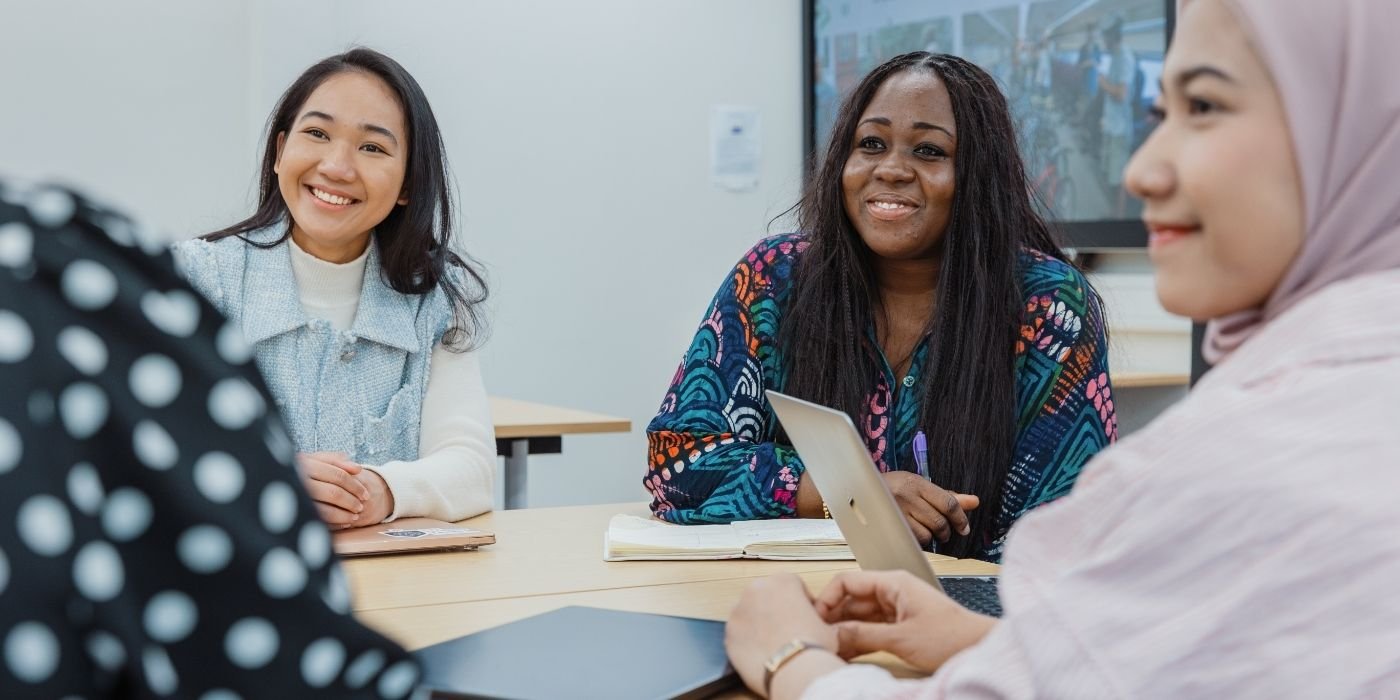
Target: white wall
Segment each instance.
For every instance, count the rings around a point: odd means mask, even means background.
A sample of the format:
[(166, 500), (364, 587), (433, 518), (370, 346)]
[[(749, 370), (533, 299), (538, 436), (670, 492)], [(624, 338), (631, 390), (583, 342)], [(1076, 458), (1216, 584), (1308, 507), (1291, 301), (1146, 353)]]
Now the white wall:
[[(796, 196), (801, 164), (801, 35), (799, 2), (610, 0), (606, 2), (356, 2), (335, 2), (336, 30), (315, 56), (356, 42), (379, 48), (400, 60), (424, 86), (444, 127), (461, 193), (466, 248), (489, 265), (495, 300), (494, 333), (485, 355), (488, 387), (495, 394), (584, 408), (632, 419), (632, 434), (566, 437), (563, 456), (532, 456), (531, 505), (639, 500), (645, 463), (644, 425), (653, 415), (708, 300), (730, 266)], [(759, 191), (743, 194), (720, 192), (708, 184), (708, 116), (712, 102), (759, 106), (764, 118), (763, 169)]]
[(158, 229), (188, 235), (209, 231), (244, 210), (250, 200), (257, 125), (248, 121), (248, 8), (240, 3), (217, 0), (124, 0), (117, 2), (54, 0), (0, 0), (0, 134), (4, 134), (4, 147), (0, 149), (0, 174), (29, 179), (56, 179), (75, 184), (125, 208)]
[[(645, 428), (708, 301), (732, 263), (797, 196), (801, 159), (801, 0), (616, 0), (452, 1), (305, 0), (298, 2), (27, 2), (13, 8), (7, 1), (0, 26), (38, 26), (15, 44), (0, 40), (0, 96), (24, 95), (21, 109), (0, 108), (2, 133), (23, 133), (23, 145), (0, 156), (0, 174), (66, 176), (182, 236), (209, 230), (248, 209), (258, 147), (254, 137), (281, 90), (309, 63), (358, 42), (393, 55), (419, 79), (439, 116), (460, 189), (466, 249), (487, 264), (493, 286), (494, 334), (485, 351), (486, 380), (491, 393), (626, 416), (635, 424), (632, 434), (566, 437), (563, 455), (532, 457), (531, 505), (640, 500), (645, 462)], [(754, 105), (763, 112), (763, 164), (758, 191), (737, 195), (708, 184), (708, 108), (714, 103)], [(36, 66), (29, 75), (17, 75), (14, 66)]]

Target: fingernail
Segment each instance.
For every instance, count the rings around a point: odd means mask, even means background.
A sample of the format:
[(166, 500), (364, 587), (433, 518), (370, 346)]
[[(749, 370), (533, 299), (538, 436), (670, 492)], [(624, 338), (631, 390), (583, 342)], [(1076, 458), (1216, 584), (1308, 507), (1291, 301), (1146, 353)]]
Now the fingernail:
[(960, 534), (965, 536), (970, 533), (970, 525), (966, 525), (961, 529)]
[(357, 521), (359, 517), (359, 515), (357, 514), (352, 516), (352, 521)]

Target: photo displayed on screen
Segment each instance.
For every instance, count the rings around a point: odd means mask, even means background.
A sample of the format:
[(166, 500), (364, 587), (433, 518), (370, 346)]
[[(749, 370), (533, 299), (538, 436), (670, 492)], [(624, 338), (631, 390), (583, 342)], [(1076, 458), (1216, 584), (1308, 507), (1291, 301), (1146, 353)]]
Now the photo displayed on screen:
[(1047, 0), (1015, 2), (1004, 0), (813, 0), (813, 103), (816, 144), (825, 143), (841, 99), (874, 67), (901, 53), (920, 50), (953, 54), (979, 65), (999, 81), (1017, 122), (1019, 143), (1031, 182), (1053, 218), (1065, 221), (1136, 219), (1141, 206), (1122, 189), (1122, 173), (1130, 155), (1151, 130), (1149, 109), (1157, 93), (1167, 36), (1167, 0)]

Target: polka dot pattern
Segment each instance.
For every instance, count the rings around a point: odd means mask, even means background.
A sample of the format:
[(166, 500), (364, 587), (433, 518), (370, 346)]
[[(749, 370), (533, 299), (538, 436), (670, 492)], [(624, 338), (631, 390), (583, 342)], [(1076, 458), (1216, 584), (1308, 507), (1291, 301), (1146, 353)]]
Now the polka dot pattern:
[(71, 364), (81, 372), (89, 376), (96, 376), (106, 368), (108, 357), (106, 345), (97, 335), (85, 328), (78, 326), (69, 326), (58, 333), (57, 340), (59, 353)]
[(169, 245), (169, 237), (160, 233), (154, 229), (143, 224), (138, 224), (133, 233), (133, 239), (142, 251), (148, 255), (157, 255), (167, 252)]
[(309, 522), (302, 526), (298, 538), (298, 550), (302, 558), (310, 568), (317, 569), (323, 566), (329, 560), (332, 550), (331, 538), (327, 529), (321, 522)]
[(179, 450), (173, 438), (160, 424), (150, 420), (143, 420), (137, 424), (133, 433), (133, 448), (138, 459), (149, 468), (159, 470), (168, 470), (178, 462)]
[(245, 481), (244, 469), (235, 458), (225, 452), (212, 452), (202, 455), (194, 464), (194, 477), (197, 488), (204, 497), (215, 503), (230, 503), (242, 493)]
[(288, 466), (292, 465), (295, 457), (295, 448), (285, 430), (278, 422), (270, 422), (265, 431), (264, 439), (268, 450), (280, 463)]
[(163, 408), (176, 399), (182, 389), (182, 380), (178, 366), (169, 357), (159, 354), (147, 354), (133, 363), (129, 375), (130, 390), (137, 400), (149, 408)]
[(124, 648), (119, 640), (111, 634), (104, 631), (98, 631), (90, 635), (86, 640), (85, 647), (87, 654), (99, 667), (108, 672), (117, 672), (126, 662), (127, 656)]
[(258, 572), (258, 580), (260, 588), (270, 597), (280, 599), (288, 598), (298, 594), (304, 589), (308, 573), (303, 562), (294, 552), (284, 548), (274, 548), (265, 555), (259, 565)]
[(308, 645), (302, 656), (301, 663), (301, 672), (306, 683), (313, 688), (324, 688), (331, 684), (339, 674), (346, 658), (345, 646), (335, 639), (326, 637), (317, 640)]
[(29, 265), (32, 260), (33, 244), (33, 232), (26, 226), (17, 222), (12, 222), (0, 226), (0, 266), (15, 268), (21, 268)]
[(123, 487), (113, 492), (104, 505), (101, 514), (102, 527), (107, 536), (117, 542), (129, 542), (145, 534), (153, 518), (153, 509), (149, 498), (141, 491), (133, 487)]
[(4, 419), (0, 417), (0, 475), (17, 468), (23, 454), (23, 445), (21, 437), (13, 425)]
[(164, 591), (152, 597), (144, 611), (143, 624), (150, 637), (164, 644), (173, 644), (186, 638), (195, 628), (198, 618), (198, 611), (194, 602), (188, 595), (178, 591)]
[(165, 650), (155, 646), (151, 646), (144, 649), (142, 655), (142, 668), (149, 686), (157, 695), (165, 696), (174, 693), (178, 687), (178, 676)]
[(107, 420), (109, 407), (107, 398), (100, 388), (90, 383), (76, 383), (64, 389), (59, 398), (59, 414), (68, 433), (74, 440), (84, 440), (94, 435)]
[(285, 482), (276, 481), (267, 485), (262, 491), (259, 501), (259, 514), (261, 522), (265, 529), (274, 534), (283, 533), (290, 529), (296, 519), (297, 497), (291, 486)]
[(65, 505), (58, 498), (45, 494), (29, 497), (18, 509), (18, 533), (21, 539), (31, 550), (40, 555), (50, 557), (57, 556), (67, 551), (72, 541), (73, 534), (71, 517)]
[(0, 308), (0, 363), (17, 363), (28, 358), (33, 348), (33, 333), (28, 323), (16, 313)]
[(41, 683), (49, 678), (57, 668), (60, 660), (60, 652), (58, 640), (48, 626), (38, 622), (26, 621), (14, 626), (5, 637), (4, 646), (5, 663), (12, 674), (22, 681), (33, 684)]
[(225, 638), (225, 651), (230, 661), (238, 667), (249, 670), (256, 670), (266, 665), (277, 654), (279, 643), (278, 635), (275, 627), (265, 619), (257, 617), (248, 617), (235, 622), (230, 628)]
[(136, 236), (132, 224), (122, 216), (114, 215), (101, 216), (101, 226), (112, 241), (124, 247), (130, 247), (136, 243)]
[(397, 700), (406, 696), (412, 689), (418, 678), (417, 666), (411, 661), (404, 660), (396, 663), (385, 670), (377, 685), (378, 694), (387, 700)]
[(76, 210), (76, 204), (72, 195), (60, 189), (53, 187), (42, 187), (32, 194), (27, 207), (35, 221), (48, 228), (55, 228), (63, 225), (71, 221)]
[(219, 382), (210, 393), (208, 403), (208, 410), (215, 423), (228, 430), (243, 430), (261, 415), (265, 408), (262, 398), (258, 394), (246, 381), (240, 378), (229, 378)]
[(234, 320), (225, 323), (218, 333), (216, 340), (216, 348), (221, 358), (233, 365), (244, 365), (252, 358), (253, 352), (252, 347), (247, 343), (241, 328)]
[(155, 327), (172, 336), (183, 338), (191, 336), (198, 327), (200, 312), (199, 303), (192, 293), (182, 290), (173, 290), (163, 293), (152, 289), (143, 295), (140, 302), (140, 307), (144, 315)]
[(215, 574), (227, 566), (233, 555), (233, 543), (229, 536), (221, 529), (212, 525), (197, 525), (186, 530), (177, 540), (177, 554), (182, 563), (193, 572), (200, 574)]
[(18, 191), (0, 179), (0, 483), (11, 504), (0, 530), (0, 696), (105, 697), (117, 686), (132, 696), (236, 700), (246, 697), (305, 697), (318, 692), (340, 695), (353, 658), (361, 689), (394, 694), (414, 672), (401, 669), (407, 655), (345, 614), (351, 600), (325, 528), (304, 503), (291, 467), (296, 451), (263, 386), (238, 323), (210, 317), (210, 307), (171, 275), (166, 240), (58, 188)]
[(115, 547), (106, 542), (98, 540), (87, 543), (79, 551), (74, 559), (73, 574), (74, 583), (79, 593), (88, 600), (95, 603), (103, 603), (114, 599), (121, 591), (125, 582), (125, 573), (121, 558)]
[(344, 682), (350, 689), (359, 689), (365, 687), (373, 677), (383, 666), (385, 662), (385, 655), (377, 649), (371, 649), (360, 654), (345, 671)]
[(69, 264), (63, 273), (61, 280), (61, 287), (66, 298), (75, 308), (86, 311), (99, 311), (110, 305), (116, 297), (118, 285), (115, 275), (105, 266), (90, 260), (80, 259)]
[(103, 486), (95, 468), (92, 464), (84, 462), (76, 465), (70, 470), (67, 479), (67, 486), (69, 499), (79, 511), (88, 516), (94, 516), (99, 512), (104, 497)]
[(350, 592), (342, 571), (339, 567), (333, 565), (330, 569), (330, 578), (323, 593), (322, 598), (329, 608), (341, 614), (347, 614), (350, 610)]

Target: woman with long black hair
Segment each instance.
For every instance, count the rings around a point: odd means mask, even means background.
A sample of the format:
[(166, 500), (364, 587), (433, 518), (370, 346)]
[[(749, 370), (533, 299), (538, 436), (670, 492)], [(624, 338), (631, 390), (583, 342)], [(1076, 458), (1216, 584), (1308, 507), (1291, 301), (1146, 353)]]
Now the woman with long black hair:
[(676, 523), (701, 523), (776, 517), (821, 517), (825, 509), (796, 452), (787, 444), (762, 394), (769, 387), (846, 411), (862, 431), (870, 452), (918, 540), (953, 555), (997, 560), (1009, 526), (1029, 509), (1068, 493), (1083, 463), (1116, 438), (1116, 421), (1107, 371), (1106, 331), (1099, 298), (1060, 249), (1031, 198), (1006, 101), (987, 72), (954, 56), (915, 51), (892, 59), (869, 74), (845, 100), (826, 151), (796, 208), (800, 232), (766, 238), (747, 253), (718, 291), (649, 431), (650, 465), (645, 480), (655, 514)]
[[(433, 112), (420, 86), (399, 63), (373, 50), (358, 48), (311, 65), (283, 94), (270, 118), (261, 171), (259, 206), (249, 218), (202, 238), (177, 244), (175, 252), (192, 284), (241, 329), (289, 426), (303, 480), (327, 524), (334, 528), (370, 525), (398, 517), (423, 516), (455, 521), (491, 509), (495, 463), (494, 436), (475, 348), (482, 335), (481, 303), (487, 294), (482, 278), (452, 247), (454, 224), (445, 149)], [(241, 396), (228, 397), (228, 420), (236, 422), (248, 410)]]

